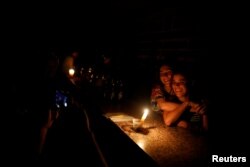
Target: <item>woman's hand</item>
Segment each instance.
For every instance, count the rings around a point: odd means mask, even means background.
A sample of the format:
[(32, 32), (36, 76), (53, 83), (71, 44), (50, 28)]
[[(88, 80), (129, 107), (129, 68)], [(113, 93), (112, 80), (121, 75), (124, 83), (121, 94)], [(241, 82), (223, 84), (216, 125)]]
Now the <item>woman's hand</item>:
[(193, 102), (189, 102), (189, 106), (191, 107), (190, 112), (194, 112), (202, 115), (203, 114), (206, 112), (206, 105), (205, 104), (201, 104)]

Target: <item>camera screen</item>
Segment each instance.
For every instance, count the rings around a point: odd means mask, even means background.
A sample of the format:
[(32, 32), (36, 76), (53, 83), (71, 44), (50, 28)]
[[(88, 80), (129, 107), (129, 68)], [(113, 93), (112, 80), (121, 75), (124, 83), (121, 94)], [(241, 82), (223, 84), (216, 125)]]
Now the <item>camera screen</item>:
[(67, 107), (68, 105), (68, 97), (64, 94), (66, 93), (61, 92), (63, 91), (56, 90), (55, 99), (56, 107), (59, 108)]

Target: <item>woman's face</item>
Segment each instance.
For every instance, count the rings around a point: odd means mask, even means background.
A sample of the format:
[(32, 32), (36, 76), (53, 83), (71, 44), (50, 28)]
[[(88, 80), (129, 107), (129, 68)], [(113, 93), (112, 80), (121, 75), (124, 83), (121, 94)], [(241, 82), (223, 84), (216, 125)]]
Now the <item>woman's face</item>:
[(186, 85), (187, 81), (185, 77), (183, 75), (179, 74), (175, 74), (173, 77), (172, 85), (175, 95), (180, 98), (180, 97), (184, 97), (187, 96), (188, 92), (187, 86)]
[(165, 65), (163, 65), (162, 67), (161, 65), (160, 72), (160, 78), (161, 82), (165, 85), (171, 85), (171, 81), (173, 73), (172, 72), (171, 68), (169, 66)]

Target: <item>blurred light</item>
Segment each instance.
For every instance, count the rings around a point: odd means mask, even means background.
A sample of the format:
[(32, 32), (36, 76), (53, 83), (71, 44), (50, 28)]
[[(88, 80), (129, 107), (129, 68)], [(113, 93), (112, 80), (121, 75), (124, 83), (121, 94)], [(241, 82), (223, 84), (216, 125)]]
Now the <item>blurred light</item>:
[(143, 140), (140, 140), (136, 142), (138, 146), (142, 149), (144, 149), (145, 145)]
[(74, 75), (75, 71), (73, 68), (70, 68), (69, 71), (69, 75), (72, 76)]
[(142, 122), (145, 120), (149, 112), (149, 110), (150, 109), (146, 108), (145, 107), (143, 115), (141, 119)]

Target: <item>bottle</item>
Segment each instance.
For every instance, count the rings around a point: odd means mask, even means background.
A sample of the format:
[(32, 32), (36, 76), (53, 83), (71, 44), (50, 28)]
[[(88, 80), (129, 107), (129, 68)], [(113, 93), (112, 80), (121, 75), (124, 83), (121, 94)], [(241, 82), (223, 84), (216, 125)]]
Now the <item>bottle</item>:
[(151, 101), (151, 105), (152, 111), (157, 112), (161, 111), (160, 110), (157, 104), (156, 99), (152, 98)]

